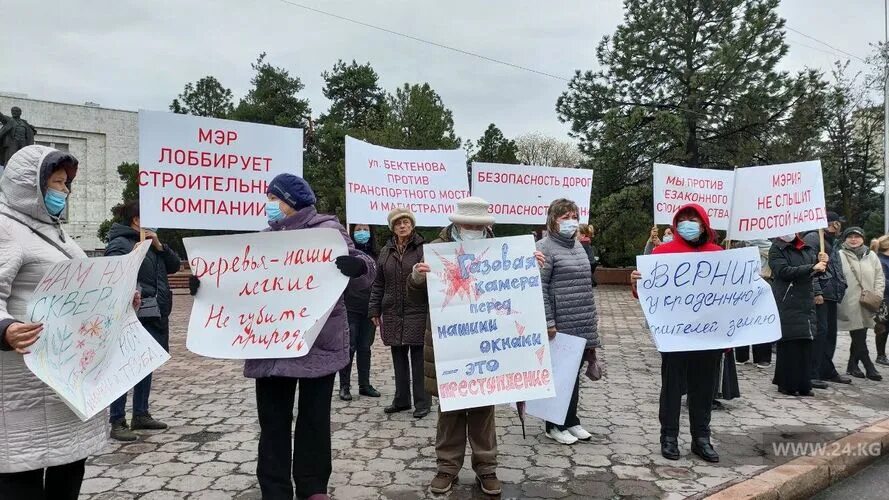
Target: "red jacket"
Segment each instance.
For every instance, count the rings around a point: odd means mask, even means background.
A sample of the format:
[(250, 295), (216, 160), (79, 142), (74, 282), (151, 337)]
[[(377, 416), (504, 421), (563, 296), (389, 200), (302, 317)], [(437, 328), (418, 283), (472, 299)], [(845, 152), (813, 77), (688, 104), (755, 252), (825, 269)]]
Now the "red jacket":
[[(675, 238), (670, 242), (661, 244), (652, 251), (652, 254), (681, 253), (719, 251), (724, 250), (721, 246), (715, 243), (716, 235), (710, 226), (710, 220), (705, 210), (700, 205), (694, 204), (688, 204), (681, 207), (676, 213), (674, 217), (672, 230)], [(677, 228), (677, 218), (678, 214), (687, 209), (691, 209), (695, 211), (701, 219), (703, 232), (708, 235), (708, 240), (705, 244), (698, 246), (692, 246), (679, 235)]]

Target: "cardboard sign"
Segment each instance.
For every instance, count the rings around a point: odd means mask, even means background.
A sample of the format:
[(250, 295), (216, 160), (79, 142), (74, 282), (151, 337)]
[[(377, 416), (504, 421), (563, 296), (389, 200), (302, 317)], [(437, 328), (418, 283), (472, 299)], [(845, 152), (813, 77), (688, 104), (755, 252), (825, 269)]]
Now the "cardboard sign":
[(104, 409), (170, 358), (139, 322), (132, 307), (133, 296), (137, 288), (137, 274), (151, 243), (146, 242), (139, 245), (131, 254), (124, 256), (74, 259), (54, 264), (42, 278), (28, 304), (28, 322), (43, 323), (45, 331), (23, 359), (33, 373), (56, 392), (78, 417), (85, 421)]
[(555, 394), (539, 269), (534, 255), (535, 247), (531, 235), (426, 245), (424, 255), (431, 269), (427, 276), (427, 283), (438, 388), (441, 410), (446, 411), (551, 397)]
[(781, 330), (777, 307), (769, 284), (760, 277), (761, 264), (758, 249), (752, 246), (728, 251), (650, 255), (637, 257), (637, 266), (642, 275), (637, 285), (640, 302), (658, 352), (710, 350), (752, 345), (771, 342), (781, 338)]
[(397, 150), (373, 145), (347, 136), (345, 153), (346, 201), (347, 221), (352, 224), (388, 225), (387, 214), (396, 207), (406, 207), (415, 214), (418, 226), (439, 227), (449, 225), (448, 216), (456, 210), (456, 201), (469, 196), (465, 151), (461, 149), (451, 150)]
[(231, 230), (259, 230), (267, 227), (265, 207), (268, 182), (281, 172), (303, 176), (303, 131), (298, 129), (178, 114), (141, 110), (139, 114), (139, 171), (140, 215), (143, 227)]
[(585, 169), (482, 163), (473, 163), (472, 178), (472, 193), (490, 202), (489, 212), (495, 216), (498, 224), (532, 224), (541, 225), (546, 223), (548, 208), (552, 201), (561, 198), (566, 198), (575, 202), (579, 209), (579, 221), (584, 222), (589, 220), (589, 212), (593, 171)]
[(820, 160), (778, 165), (743, 168), (736, 170), (735, 189), (732, 206), (731, 225), (728, 232), (728, 239), (743, 241), (774, 237), (824, 228), (828, 226), (825, 205), (824, 187)]
[(336, 257), (349, 254), (342, 232), (328, 228), (309, 229), (184, 239), (192, 271), (201, 283), (192, 308), (187, 337), (187, 348), (196, 354), (217, 358), (242, 359), (291, 358), (307, 355), (333, 308), (339, 302), (348, 281), (335, 265)]
[(655, 163), (653, 170), (653, 192), (654, 224), (671, 225), (675, 214), (684, 204), (695, 203), (702, 206), (707, 212), (713, 229), (724, 230), (728, 229), (732, 202), (734, 179), (734, 171), (682, 167)]

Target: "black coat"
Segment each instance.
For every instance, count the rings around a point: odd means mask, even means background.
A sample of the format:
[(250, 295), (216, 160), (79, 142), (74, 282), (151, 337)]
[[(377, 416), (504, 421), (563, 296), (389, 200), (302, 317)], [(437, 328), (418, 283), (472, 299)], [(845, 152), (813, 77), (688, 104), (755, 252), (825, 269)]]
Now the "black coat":
[(806, 245), (799, 251), (793, 243), (789, 244), (781, 240), (775, 240), (769, 251), (769, 262), (773, 280), (771, 285), (780, 316), (782, 340), (812, 339), (817, 325), (815, 310), (815, 295), (821, 295), (818, 277), (813, 276), (813, 268), (817, 261), (818, 250)]
[[(825, 236), (825, 252), (829, 257), (829, 264), (826, 272), (818, 275), (817, 279), (821, 290), (821, 294), (824, 300), (838, 303), (842, 302), (847, 286), (847, 282), (843, 270), (842, 263), (837, 248), (839, 245), (829, 237)], [(820, 246), (818, 231), (812, 231), (804, 235), (804, 240), (807, 245), (814, 249), (818, 249)]]
[[(168, 245), (163, 245), (163, 250), (159, 251), (151, 246), (139, 270), (138, 277), (138, 284), (140, 292), (143, 298), (156, 298), (161, 315), (165, 317), (169, 315), (172, 309), (172, 296), (167, 275), (179, 272), (181, 262), (177, 254)], [(109, 243), (104, 251), (104, 256), (117, 256), (129, 254), (140, 240), (140, 233), (128, 226), (115, 223), (109, 231)]]
[[(346, 288), (344, 294), (344, 299), (347, 311), (351, 315), (359, 315), (364, 318), (367, 318), (369, 309), (369, 303), (371, 292), (371, 287), (365, 287), (363, 288), (350, 284)], [(364, 245), (355, 242), (356, 249), (361, 251), (376, 260), (377, 258), (377, 253), (371, 240), (368, 244)]]
[(597, 282), (595, 276), (595, 272), (598, 266), (599, 259), (597, 249), (589, 243), (582, 243), (582, 246), (587, 254), (589, 262), (590, 262), (592, 278), (592, 286), (595, 287), (597, 286)]

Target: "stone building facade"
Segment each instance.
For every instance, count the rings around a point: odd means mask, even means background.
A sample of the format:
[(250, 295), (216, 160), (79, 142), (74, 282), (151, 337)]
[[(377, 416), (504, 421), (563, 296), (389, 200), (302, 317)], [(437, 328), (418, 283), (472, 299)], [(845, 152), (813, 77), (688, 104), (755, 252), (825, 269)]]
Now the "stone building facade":
[(77, 105), (37, 100), (19, 96), (0, 94), (0, 111), (9, 116), (11, 107), (18, 106), (23, 110), (22, 117), (38, 129), (35, 142), (69, 152), (80, 160), (80, 165), (67, 210), (66, 230), (87, 252), (105, 247), (96, 235), (101, 223), (110, 217), (110, 208), (120, 202), (124, 182), (119, 179), (117, 168), (122, 162), (138, 162), (138, 123), (137, 112), (103, 108), (92, 105)]

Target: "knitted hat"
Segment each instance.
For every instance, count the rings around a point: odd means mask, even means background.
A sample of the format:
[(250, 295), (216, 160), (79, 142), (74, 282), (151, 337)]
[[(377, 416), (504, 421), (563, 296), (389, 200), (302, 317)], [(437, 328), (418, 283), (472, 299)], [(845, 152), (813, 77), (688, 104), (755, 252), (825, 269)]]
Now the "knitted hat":
[(413, 226), (416, 226), (416, 220), (415, 216), (413, 212), (406, 208), (395, 208), (389, 212), (387, 217), (388, 223), (390, 230), (394, 230), (394, 225), (399, 219), (406, 218), (410, 219)]
[(489, 214), (488, 209), (490, 204), (481, 197), (471, 196), (457, 201), (457, 211), (449, 216), (449, 220), (455, 224), (476, 225), (489, 226), (493, 225), (495, 221), (494, 217)]
[(842, 238), (843, 240), (847, 239), (850, 235), (854, 234), (858, 235), (863, 238), (865, 238), (865, 233), (861, 228), (856, 226), (852, 226), (845, 230), (842, 234)]
[(268, 185), (267, 194), (271, 194), (283, 201), (296, 210), (297, 210), (316, 204), (316, 198), (312, 189), (309, 185), (303, 178), (290, 174), (284, 173), (275, 177)]

